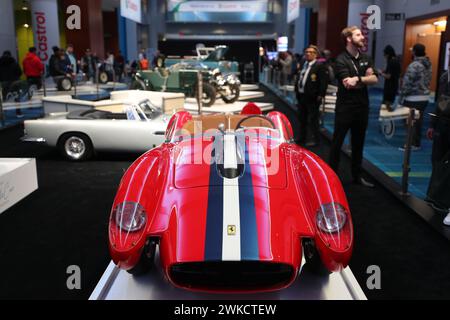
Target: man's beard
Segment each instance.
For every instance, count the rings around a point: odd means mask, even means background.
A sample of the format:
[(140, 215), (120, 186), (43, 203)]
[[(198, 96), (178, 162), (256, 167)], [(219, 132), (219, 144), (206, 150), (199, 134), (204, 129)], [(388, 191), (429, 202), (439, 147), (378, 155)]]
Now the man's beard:
[(361, 49), (365, 47), (364, 41), (358, 41), (360, 42), (354, 41), (352, 38), (352, 45), (356, 48)]

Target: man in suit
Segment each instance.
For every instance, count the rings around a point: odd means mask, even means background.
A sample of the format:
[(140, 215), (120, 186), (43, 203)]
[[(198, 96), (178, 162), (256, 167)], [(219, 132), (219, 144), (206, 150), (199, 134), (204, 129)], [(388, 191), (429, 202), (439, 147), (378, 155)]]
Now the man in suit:
[[(303, 144), (306, 142), (306, 146), (316, 146), (319, 142), (319, 122), (320, 106), (325, 97), (328, 84), (328, 79), (326, 70), (324, 65), (317, 62), (319, 51), (317, 47), (312, 44), (305, 49), (304, 54), (305, 61), (298, 74), (296, 85), (297, 106), (299, 111), (300, 129), (298, 143)], [(311, 140), (307, 142), (308, 124), (310, 125), (312, 136)]]

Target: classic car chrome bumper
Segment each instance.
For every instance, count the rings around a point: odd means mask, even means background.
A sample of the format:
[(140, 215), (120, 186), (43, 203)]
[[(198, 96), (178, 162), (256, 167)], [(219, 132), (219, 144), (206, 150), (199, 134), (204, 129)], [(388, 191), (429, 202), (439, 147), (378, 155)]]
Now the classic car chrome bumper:
[(21, 141), (26, 142), (31, 142), (42, 143), (46, 143), (46, 139), (44, 138), (33, 137), (23, 136), (21, 139)]

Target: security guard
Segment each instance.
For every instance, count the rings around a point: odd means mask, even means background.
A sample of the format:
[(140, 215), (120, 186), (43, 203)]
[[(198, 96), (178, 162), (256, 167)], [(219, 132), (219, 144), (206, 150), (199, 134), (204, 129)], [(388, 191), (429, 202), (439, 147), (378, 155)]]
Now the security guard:
[(346, 51), (339, 55), (336, 61), (335, 71), (338, 84), (334, 131), (330, 155), (330, 166), (337, 172), (339, 167), (340, 153), (343, 142), (348, 131), (351, 130), (352, 159), (352, 175), (354, 183), (367, 187), (374, 187), (374, 185), (361, 177), (361, 171), (366, 130), (368, 125), (369, 105), (368, 86), (376, 84), (378, 80), (372, 61), (366, 55), (359, 52), (365, 46), (364, 41), (364, 37), (360, 29), (355, 26), (344, 28), (341, 34), (343, 40), (346, 46)]
[[(296, 93), (298, 106), (300, 125), (300, 129), (298, 142), (302, 144), (306, 143), (306, 146), (314, 146), (318, 144), (319, 140), (319, 121), (320, 105), (325, 97), (328, 83), (328, 76), (324, 65), (317, 62), (317, 60), (319, 53), (317, 46), (309, 45), (304, 52), (305, 62), (298, 74), (296, 85)], [(312, 137), (311, 141), (306, 142), (308, 128), (308, 123), (311, 125)]]

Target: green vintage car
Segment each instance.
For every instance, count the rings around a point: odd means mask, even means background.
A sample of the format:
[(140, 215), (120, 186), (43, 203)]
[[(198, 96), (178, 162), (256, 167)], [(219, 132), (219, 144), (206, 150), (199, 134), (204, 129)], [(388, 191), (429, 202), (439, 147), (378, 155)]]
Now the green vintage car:
[(169, 92), (182, 92), (188, 97), (197, 97), (198, 87), (198, 72), (202, 72), (203, 78), (202, 93), (203, 91), (202, 102), (203, 106), (208, 107), (214, 104), (217, 92), (214, 86), (209, 83), (209, 72), (190, 69), (180, 63), (169, 68), (156, 68), (153, 70), (142, 70), (137, 72), (131, 85), (131, 89), (138, 90), (143, 90)]
[(197, 56), (191, 57), (180, 57), (170, 56), (166, 58), (164, 62), (166, 67), (169, 67), (176, 64), (180, 63), (184, 63), (188, 64), (195, 65), (199, 63), (206, 66), (210, 70), (218, 69), (223, 74), (227, 74), (232, 73), (239, 76), (239, 64), (237, 61), (233, 61), (225, 60), (225, 56), (229, 49), (228, 46), (220, 45), (213, 47), (197, 47), (196, 50)]

